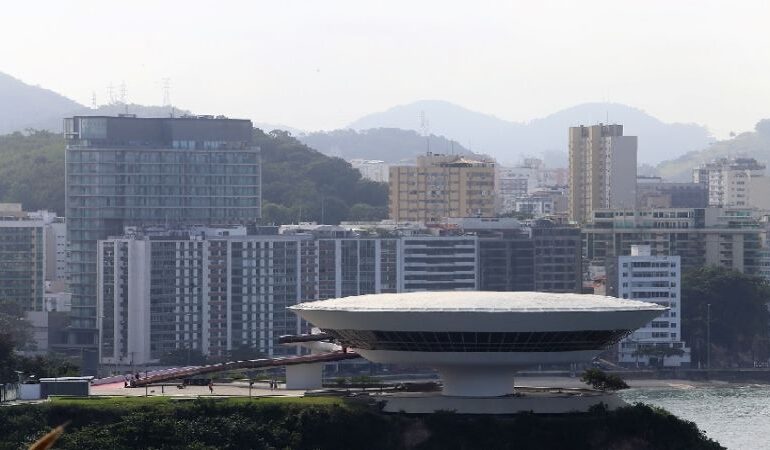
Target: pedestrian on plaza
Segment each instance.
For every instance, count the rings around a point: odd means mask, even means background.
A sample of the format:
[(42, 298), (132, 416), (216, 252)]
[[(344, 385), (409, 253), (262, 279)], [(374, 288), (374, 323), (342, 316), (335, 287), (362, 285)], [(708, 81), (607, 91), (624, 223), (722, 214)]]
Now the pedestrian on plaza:
[(212, 395), (213, 393), (213, 380), (210, 379), (208, 385), (209, 390)]

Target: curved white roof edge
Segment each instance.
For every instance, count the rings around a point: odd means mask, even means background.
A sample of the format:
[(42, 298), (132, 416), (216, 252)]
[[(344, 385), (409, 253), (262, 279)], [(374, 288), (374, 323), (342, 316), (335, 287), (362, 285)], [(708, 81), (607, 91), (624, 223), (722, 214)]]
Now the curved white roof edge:
[(368, 311), (391, 312), (421, 311), (440, 312), (503, 312), (590, 311), (609, 311), (664, 310), (669, 309), (658, 304), (590, 294), (528, 292), (454, 291), (372, 294), (339, 298), (302, 303), (289, 307), (294, 310), (331, 311)]

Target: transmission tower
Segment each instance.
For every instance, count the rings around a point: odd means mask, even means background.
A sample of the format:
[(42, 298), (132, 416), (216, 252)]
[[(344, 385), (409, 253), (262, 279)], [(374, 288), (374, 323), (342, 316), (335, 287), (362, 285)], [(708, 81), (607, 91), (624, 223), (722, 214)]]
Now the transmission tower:
[(162, 87), (163, 97), (162, 106), (171, 106), (171, 82), (170, 78), (166, 77), (162, 79)]

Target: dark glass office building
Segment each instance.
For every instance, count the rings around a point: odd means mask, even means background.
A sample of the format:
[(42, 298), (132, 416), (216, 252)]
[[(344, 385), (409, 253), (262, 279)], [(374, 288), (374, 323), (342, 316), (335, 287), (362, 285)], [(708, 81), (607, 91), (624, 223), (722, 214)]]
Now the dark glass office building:
[(80, 116), (65, 119), (66, 157), (66, 205), (68, 252), (68, 278), (73, 295), (70, 329), (66, 346), (70, 348), (87, 347), (96, 345), (97, 311), (96, 293), (97, 287), (96, 260), (97, 240), (123, 235), (126, 226), (163, 226), (251, 224), (260, 218), (260, 151), (252, 142), (252, 121), (206, 116), (171, 118), (138, 118), (126, 115), (118, 117)]

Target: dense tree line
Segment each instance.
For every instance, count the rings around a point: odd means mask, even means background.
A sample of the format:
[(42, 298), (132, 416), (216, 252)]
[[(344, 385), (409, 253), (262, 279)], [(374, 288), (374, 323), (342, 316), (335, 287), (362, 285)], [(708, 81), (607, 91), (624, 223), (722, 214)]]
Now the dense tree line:
[(238, 401), (195, 400), (187, 401), (156, 401), (121, 404), (94, 400), (77, 404), (63, 402), (0, 408), (0, 449), (16, 449), (40, 436), (52, 427), (71, 420), (69, 427), (55, 447), (66, 450), (142, 448), (173, 449), (255, 449), (280, 448), (303, 449), (513, 449), (607, 449), (611, 448), (678, 449), (716, 449), (723, 448), (699, 431), (693, 423), (681, 420), (661, 410), (640, 404), (609, 411), (599, 406), (590, 413), (547, 416), (522, 413), (513, 417), (469, 416), (447, 413), (438, 413), (421, 417), (380, 413), (373, 407), (326, 404), (279, 403), (270, 400)]
[(13, 203), (22, 203), (25, 209), (31, 211), (42, 209), (48, 209), (64, 215), (65, 192), (64, 141), (62, 135), (45, 131), (30, 130), (24, 133), (17, 132), (12, 134), (0, 136), (0, 202)]
[[(342, 159), (328, 157), (304, 145), (285, 132), (274, 131), (267, 134), (255, 128), (254, 134), (255, 144), (262, 148), (263, 223), (290, 223), (300, 221), (312, 221), (338, 223), (343, 220), (377, 220), (387, 217), (387, 185), (362, 179), (361, 174)], [(0, 202), (22, 203), (25, 210), (49, 209), (64, 215), (65, 190), (64, 141), (60, 134), (30, 130), (26, 132), (0, 136)]]
[(710, 327), (711, 367), (744, 367), (753, 365), (753, 361), (766, 361), (769, 355), (768, 337), (770, 290), (770, 285), (765, 279), (714, 266), (701, 268), (685, 273), (682, 280), (682, 334), (686, 343), (692, 348), (692, 361), (694, 366), (706, 364), (708, 357), (708, 335)]
[(354, 169), (345, 160), (326, 156), (304, 145), (285, 131), (274, 130), (268, 134), (256, 129), (254, 139), (262, 152), (263, 223), (295, 223), (299, 221), (312, 221), (335, 224), (343, 220), (377, 220), (387, 217), (387, 185), (363, 179), (358, 171)]

